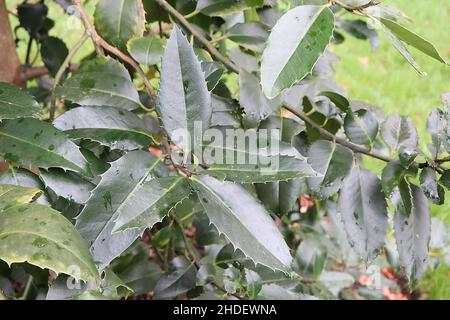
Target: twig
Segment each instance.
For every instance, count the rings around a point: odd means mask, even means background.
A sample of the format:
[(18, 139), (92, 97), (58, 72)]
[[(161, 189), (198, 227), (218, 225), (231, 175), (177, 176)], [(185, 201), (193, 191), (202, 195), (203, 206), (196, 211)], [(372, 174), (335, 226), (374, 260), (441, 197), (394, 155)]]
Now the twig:
[[(288, 110), (297, 116), (306, 123), (318, 131), (320, 135), (324, 138), (328, 140), (339, 144), (343, 146), (348, 148), (357, 153), (364, 154), (373, 158), (386, 162), (390, 162), (392, 159), (374, 150), (369, 149), (369, 148), (352, 143), (343, 138), (338, 137), (326, 130), (309, 118), (307, 114), (304, 113), (297, 110), (293, 107), (288, 105), (284, 105), (284, 108)], [(417, 168), (421, 169), (429, 167), (436, 171), (442, 174), (442, 169), (438, 168), (440, 167), (426, 162), (422, 163), (417, 163), (415, 164)], [(446, 162), (450, 162), (450, 155), (449, 157), (435, 160), (434, 163), (439, 165)]]
[[(80, 0), (73, 0), (73, 2), (77, 7), (80, 13), (80, 16), (83, 21), (86, 31), (86, 32), (92, 39), (96, 48), (98, 54), (102, 54), (103, 49), (116, 56), (123, 61), (130, 65), (138, 74), (142, 79), (147, 90), (149, 94), (152, 98), (156, 98), (156, 92), (150, 83), (145, 73), (136, 61), (118, 49), (111, 45), (107, 42), (99, 35), (95, 29)], [(150, 110), (142, 106), (146, 111)]]
[(202, 34), (198, 32), (192, 24), (180, 13), (174, 8), (165, 0), (155, 0), (161, 7), (173, 16), (205, 47), (210, 53), (214, 57), (225, 65), (229, 71), (239, 73), (239, 68), (230, 60), (223, 55), (211, 44), (209, 42)]
[(58, 70), (55, 77), (52, 88), (51, 92), (50, 117), (50, 121), (53, 121), (55, 115), (56, 103), (56, 89), (63, 76), (65, 72), (70, 66), (70, 62), (78, 51), (89, 37), (89, 36), (86, 32), (82, 37), (70, 50), (64, 61)]
[(30, 65), (30, 59), (32, 44), (34, 39), (30, 34), (30, 37), (27, 46), (25, 62), (26, 67), (29, 67)]
[(24, 291), (21, 297), (21, 300), (27, 300), (27, 297), (30, 291), (33, 279), (33, 276), (30, 275), (28, 278)]
[[(195, 255), (189, 248), (189, 241), (184, 232), (183, 228), (182, 223), (175, 214), (171, 212), (170, 216), (178, 227), (179, 227), (182, 234), (184, 245), (185, 243), (185, 254), (186, 258), (192, 262), (196, 267), (198, 269), (200, 266), (198, 260)], [(228, 295), (231, 295), (241, 300), (247, 300), (246, 298), (236, 293), (233, 293), (229, 292), (221, 286), (215, 282), (210, 283), (221, 291)]]
[(450, 156), (440, 159), (436, 159), (435, 162), (439, 164), (442, 164), (446, 162), (450, 162)]
[(225, 294), (233, 296), (240, 300), (248, 300), (247, 298), (240, 295), (236, 293), (233, 293), (229, 292), (224, 288), (215, 282), (214, 282), (211, 284), (219, 290), (225, 293)]
[(350, 142), (342, 138), (338, 137), (326, 130), (321, 127), (308, 117), (305, 113), (301, 112), (290, 106), (286, 105), (284, 107), (291, 112), (297, 116), (301, 119), (319, 132), (321, 136), (328, 140), (333, 141), (354, 151), (355, 152), (367, 155), (374, 158), (387, 162), (391, 161), (391, 159), (375, 151), (371, 150), (367, 148)]
[(339, 6), (348, 11), (352, 11), (350, 12), (356, 11), (360, 11), (370, 7), (379, 5), (379, 2), (375, 0), (372, 0), (362, 5), (356, 6), (350, 6), (338, 0), (330, 0), (329, 3)]

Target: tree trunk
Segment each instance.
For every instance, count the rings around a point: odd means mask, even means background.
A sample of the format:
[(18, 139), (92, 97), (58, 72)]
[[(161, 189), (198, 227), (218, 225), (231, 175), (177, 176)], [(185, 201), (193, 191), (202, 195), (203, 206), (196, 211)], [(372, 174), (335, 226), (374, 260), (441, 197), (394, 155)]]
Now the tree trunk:
[(6, 6), (5, 0), (0, 0), (0, 81), (5, 82), (10, 82), (20, 86), (24, 85), (22, 74), (22, 69), (20, 61), (17, 54), (16, 47), (13, 36), (11, 28), (9, 21), (9, 15)]

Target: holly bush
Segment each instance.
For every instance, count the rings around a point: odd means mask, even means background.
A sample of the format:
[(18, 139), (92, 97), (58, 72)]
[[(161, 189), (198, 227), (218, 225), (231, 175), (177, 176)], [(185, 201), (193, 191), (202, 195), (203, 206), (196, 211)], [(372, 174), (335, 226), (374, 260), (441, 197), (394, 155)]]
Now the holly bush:
[[(412, 119), (394, 113), (387, 115), (369, 103), (351, 100), (333, 79), (334, 45), (345, 45), (345, 36), (369, 41), (374, 51), (383, 33), (412, 67), (411, 73), (425, 74), (410, 52), (409, 47), (445, 64), (445, 60), (432, 44), (408, 28), (408, 18), (397, 9), (374, 0), (114, 0), (74, 1), (25, 1), (3, 14), (18, 21), (18, 28), (8, 30), (16, 45), (26, 44), (26, 55), (12, 80), (0, 83), (0, 154), (4, 160), (0, 184), (0, 297), (7, 299), (354, 299), (415, 298), (414, 289), (428, 267), (448, 263), (448, 226), (430, 218), (429, 203), (442, 205), (450, 182), (450, 95), (442, 94), (443, 107), (433, 110), (425, 124), (433, 142), (423, 151)], [(62, 5), (67, 29), (80, 28), (85, 32), (71, 48), (52, 31), (55, 22), (48, 17), (48, 6)], [(384, 166), (381, 172), (373, 172), (366, 164), (371, 157)], [(92, 45), (78, 64), (73, 59), (88, 41)], [(35, 58), (31, 55), (33, 45), (39, 49)], [(358, 78), (357, 66), (349, 72)]]

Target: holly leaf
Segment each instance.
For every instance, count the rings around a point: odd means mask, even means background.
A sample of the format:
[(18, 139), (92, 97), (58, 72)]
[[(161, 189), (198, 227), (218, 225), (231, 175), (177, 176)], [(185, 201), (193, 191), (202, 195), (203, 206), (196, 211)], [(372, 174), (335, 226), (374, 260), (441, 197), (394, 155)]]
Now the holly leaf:
[(197, 192), (201, 203), (205, 209), (211, 223), (230, 241), (234, 248), (240, 250), (256, 264), (261, 264), (273, 269), (285, 271), (290, 270), (292, 259), (287, 246), (282, 235), (268, 213), (264, 208), (246, 189), (239, 185), (229, 182), (222, 182), (206, 175), (192, 178), (192, 186)]
[(39, 190), (15, 186), (0, 185), (0, 259), (9, 264), (27, 262), (42, 268), (46, 268), (58, 273), (64, 273), (72, 276), (76, 279), (86, 281), (95, 280), (99, 282), (98, 272), (84, 240), (75, 229), (71, 223), (58, 212), (46, 206), (27, 203), (40, 194)]
[(94, 21), (95, 27), (100, 36), (112, 45), (119, 48), (120, 50), (125, 51), (127, 43), (132, 37), (142, 37), (145, 29), (145, 14), (144, 7), (141, 0), (99, 0), (96, 6), (94, 17)]
[(130, 150), (148, 146), (152, 143), (152, 137), (143, 120), (131, 112), (122, 109), (111, 107), (80, 107), (69, 110), (56, 119), (54, 122), (55, 127), (65, 132), (71, 139), (87, 139), (98, 142), (111, 148), (111, 149)]
[(78, 147), (71, 141), (67, 137), (64, 133), (58, 130), (49, 123), (30, 118), (23, 118), (4, 121), (0, 124), (0, 153), (8, 160), (15, 163), (23, 165), (30, 165), (45, 169), (57, 167), (65, 170), (69, 170), (90, 176), (90, 172), (88, 164)]
[(66, 99), (83, 106), (108, 106), (130, 110), (134, 110), (140, 106), (140, 102), (138, 93), (126, 68), (114, 59), (98, 57), (89, 61), (84, 62), (80, 68), (68, 79), (63, 84), (57, 88), (57, 93), (62, 99)]
[(34, 100), (32, 96), (13, 85), (8, 83), (0, 82), (0, 120), (6, 119), (10, 119), (26, 117), (33, 117), (38, 116), (40, 112), (39, 108), (39, 104)]
[[(147, 186), (148, 182), (157, 177), (168, 175), (160, 159), (147, 152), (139, 151), (134, 151), (126, 154), (118, 160), (113, 162), (108, 170), (102, 176), (100, 182), (92, 192), (91, 196), (76, 221), (76, 227), (82, 235), (90, 243), (90, 249), (95, 261), (102, 267), (108, 265), (114, 258), (118, 256), (133, 243), (135, 239), (141, 235), (146, 226), (118, 233), (112, 233), (115, 223), (121, 212), (129, 211), (131, 215), (138, 214), (152, 205), (153, 201), (148, 198), (142, 196), (142, 192)], [(158, 216), (154, 219), (158, 221), (162, 218)]]
[(418, 141), (417, 132), (410, 118), (404, 116), (400, 116), (396, 114), (392, 114), (387, 117), (382, 126), (381, 131), (381, 135), (383, 139), (386, 143), (392, 150), (399, 151), (402, 147), (406, 149), (415, 149)]
[(367, 261), (372, 261), (384, 245), (384, 240), (386, 235), (388, 222), (387, 211), (387, 204), (383, 193), (381, 189), (381, 183), (378, 177), (374, 174), (357, 166), (345, 180), (340, 192), (339, 206), (347, 235), (356, 252)]
[(400, 199), (398, 194), (393, 198), (393, 202), (397, 204), (397, 210), (394, 219), (394, 227), (398, 252), (402, 263), (405, 267), (406, 273), (413, 282), (417, 282), (422, 276), (426, 269), (429, 260), (428, 253), (428, 247), (430, 236), (430, 217), (428, 201), (421, 189), (414, 185), (411, 185), (412, 206), (411, 215), (404, 212), (402, 206), (398, 205)]
[(401, 25), (394, 21), (389, 19), (381, 18), (380, 17), (380, 21), (388, 28), (402, 41), (412, 46), (427, 55), (433, 58), (442, 63), (447, 64), (447, 63), (437, 50), (434, 45), (425, 39)]
[(330, 42), (332, 37), (334, 26), (334, 15), (328, 6), (316, 6), (306, 5), (295, 7), (289, 11), (280, 18), (274, 27), (268, 39), (266, 48), (263, 53), (261, 67), (261, 83), (264, 94), (269, 98), (274, 98), (284, 90), (289, 88), (308, 75)]
[(139, 38), (134, 38), (129, 41), (127, 45), (129, 53), (135, 60), (141, 64), (148, 66), (157, 64), (160, 60), (164, 50), (163, 46), (163, 42), (161, 39), (154, 37), (141, 37)]
[(212, 112), (210, 96), (201, 66), (191, 46), (179, 28), (175, 26), (166, 47), (163, 58), (163, 64), (161, 74), (161, 86), (159, 94), (159, 111), (163, 124), (171, 139), (177, 146), (185, 150), (191, 150), (191, 140), (194, 136), (194, 129), (195, 125), (200, 125), (205, 129), (209, 127)]

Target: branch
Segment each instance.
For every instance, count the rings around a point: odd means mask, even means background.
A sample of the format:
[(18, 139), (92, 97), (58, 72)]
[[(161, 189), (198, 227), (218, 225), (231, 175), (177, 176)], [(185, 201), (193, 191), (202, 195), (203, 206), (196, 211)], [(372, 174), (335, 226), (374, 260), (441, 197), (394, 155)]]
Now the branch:
[(213, 56), (219, 61), (223, 63), (227, 68), (231, 72), (239, 73), (239, 69), (233, 62), (223, 55), (211, 44), (209, 42), (202, 34), (198, 32), (192, 24), (181, 14), (174, 8), (165, 0), (155, 0), (161, 7), (177, 19), (201, 44), (205, 46), (205, 47), (210, 53)]
[(336, 5), (348, 11), (352, 12), (356, 11), (360, 12), (360, 11), (370, 7), (379, 5), (381, 3), (376, 0), (372, 0), (368, 2), (365, 4), (357, 6), (350, 6), (338, 0), (330, 0), (329, 3)]
[[(185, 247), (185, 254), (186, 258), (192, 262), (196, 267), (198, 269), (200, 266), (194, 253), (190, 250), (189, 245), (189, 241), (184, 232), (184, 229), (182, 223), (178, 218), (172, 211), (169, 215), (180, 229)], [(238, 294), (239, 293), (233, 293), (229, 292), (216, 282), (212, 282), (211, 284), (219, 290), (223, 292), (228, 295), (231, 295), (235, 297), (240, 300), (247, 300), (247, 298)]]
[(286, 105), (285, 104), (284, 108), (290, 111), (319, 132), (321, 136), (330, 141), (336, 142), (337, 143), (354, 151), (354, 152), (364, 154), (382, 161), (387, 162), (391, 161), (391, 159), (375, 151), (365, 147), (350, 142), (345, 139), (336, 136), (321, 127), (308, 117), (305, 113), (301, 112), (290, 106)]
[(92, 39), (96, 48), (98, 54), (103, 55), (103, 49), (111, 53), (116, 56), (123, 61), (130, 65), (138, 74), (142, 79), (147, 90), (149, 94), (152, 98), (156, 98), (156, 92), (154, 88), (153, 88), (144, 72), (137, 62), (127, 55), (107, 42), (99, 35), (95, 29), (80, 0), (73, 0), (73, 2), (77, 7), (80, 13), (80, 16), (84, 24), (87, 33)]
[[(390, 162), (392, 159), (374, 150), (369, 149), (369, 148), (352, 143), (343, 138), (338, 137), (323, 128), (317, 124), (312, 120), (304, 113), (297, 110), (293, 106), (284, 105), (284, 108), (288, 110), (292, 113), (297, 116), (306, 123), (315, 129), (319, 132), (321, 136), (327, 140), (337, 143), (357, 153), (363, 154), (376, 159), (386, 162)], [(450, 156), (445, 158), (435, 160), (434, 163), (425, 162), (421, 163), (416, 163), (415, 166), (419, 169), (427, 168), (428, 167), (442, 174), (442, 169), (438, 166), (446, 162), (450, 162)]]
[(79, 41), (70, 50), (64, 61), (58, 70), (54, 80), (51, 92), (50, 113), (50, 121), (53, 121), (55, 113), (56, 103), (56, 89), (62, 77), (67, 69), (70, 65), (70, 62), (78, 51), (89, 37), (89, 36), (86, 32)]

